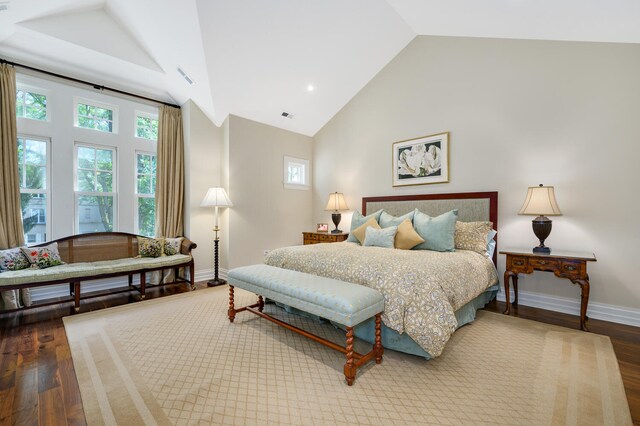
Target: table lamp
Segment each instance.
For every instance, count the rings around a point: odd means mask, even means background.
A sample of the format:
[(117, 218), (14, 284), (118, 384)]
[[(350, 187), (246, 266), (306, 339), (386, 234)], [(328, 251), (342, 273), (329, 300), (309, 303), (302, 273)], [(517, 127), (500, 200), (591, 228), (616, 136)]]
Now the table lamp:
[(221, 207), (232, 207), (233, 205), (228, 196), (224, 188), (218, 187), (209, 188), (201, 204), (201, 207), (215, 207), (215, 224), (213, 230), (215, 232), (214, 247), (214, 279), (207, 282), (209, 287), (221, 285), (226, 283), (226, 280), (219, 278), (219, 238), (218, 234), (220, 230), (219, 227), (219, 214), (218, 209)]
[(341, 215), (340, 211), (345, 211), (349, 210), (344, 197), (343, 193), (335, 192), (329, 195), (329, 200), (325, 209), (325, 211), (333, 211), (332, 220), (336, 228), (330, 232), (334, 234), (342, 233), (342, 231), (337, 228), (341, 220)]
[(525, 201), (519, 213), (521, 215), (533, 215), (537, 217), (532, 220), (533, 231), (540, 242), (539, 246), (533, 248), (533, 253), (551, 254), (551, 249), (543, 244), (550, 233), (552, 228), (552, 220), (545, 216), (557, 216), (562, 215), (555, 198), (554, 187), (541, 185), (534, 187), (529, 187)]

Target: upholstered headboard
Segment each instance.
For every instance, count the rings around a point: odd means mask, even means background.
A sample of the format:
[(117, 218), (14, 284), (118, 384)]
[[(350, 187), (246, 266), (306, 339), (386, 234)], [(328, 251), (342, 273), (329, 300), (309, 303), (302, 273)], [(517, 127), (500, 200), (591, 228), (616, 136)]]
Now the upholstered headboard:
[[(498, 192), (472, 192), (468, 193), (428, 194), (395, 196), (362, 197), (362, 213), (372, 212), (382, 209), (393, 215), (401, 215), (409, 212), (417, 208), (421, 211), (431, 216), (437, 216), (453, 209), (458, 209), (458, 220), (466, 222), (475, 221), (491, 221), (495, 230), (498, 230)], [(497, 236), (495, 236), (496, 248), (493, 259), (495, 265), (497, 259)]]

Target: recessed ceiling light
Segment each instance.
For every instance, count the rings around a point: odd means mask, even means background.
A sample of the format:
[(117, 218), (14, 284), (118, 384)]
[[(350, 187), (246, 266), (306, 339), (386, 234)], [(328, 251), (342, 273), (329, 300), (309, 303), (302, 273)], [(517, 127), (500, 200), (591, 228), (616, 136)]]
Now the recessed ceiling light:
[(314, 86), (310, 84), (310, 85), (307, 86), (307, 90), (310, 92), (313, 92), (315, 88), (314, 87)]

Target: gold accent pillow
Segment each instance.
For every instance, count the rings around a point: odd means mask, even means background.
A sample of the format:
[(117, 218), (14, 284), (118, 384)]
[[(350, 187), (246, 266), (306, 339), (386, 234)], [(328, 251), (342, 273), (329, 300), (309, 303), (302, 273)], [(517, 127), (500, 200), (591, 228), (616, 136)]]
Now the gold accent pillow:
[(397, 232), (395, 238), (394, 245), (396, 249), (410, 250), (417, 245), (423, 243), (425, 240), (417, 233), (413, 227), (412, 223), (409, 219), (405, 219), (398, 227)]
[(365, 239), (366, 229), (371, 226), (375, 229), (381, 229), (380, 225), (378, 223), (374, 217), (373, 217), (359, 227), (355, 229), (352, 233), (360, 243), (361, 245)]
[(487, 250), (487, 237), (489, 232), (493, 226), (492, 222), (464, 222), (456, 221), (455, 238), (455, 248), (457, 249), (474, 251), (481, 254), (486, 254)]
[(138, 241), (138, 247), (139, 257), (150, 257), (155, 258), (161, 256), (163, 252), (163, 238), (149, 238), (137, 237)]

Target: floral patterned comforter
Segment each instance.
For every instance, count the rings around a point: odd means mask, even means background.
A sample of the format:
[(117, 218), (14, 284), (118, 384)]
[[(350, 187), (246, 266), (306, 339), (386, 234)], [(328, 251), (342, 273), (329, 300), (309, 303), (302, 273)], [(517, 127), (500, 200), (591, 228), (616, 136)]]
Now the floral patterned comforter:
[(271, 251), (264, 262), (269, 265), (364, 285), (380, 291), (385, 298), (384, 324), (399, 333), (405, 332), (433, 357), (439, 356), (457, 326), (455, 311), (476, 297), (498, 281), (496, 270), (491, 260), (475, 252), (463, 250), (445, 253), (426, 250), (400, 250), (376, 247), (363, 247), (355, 243), (340, 243), (285, 247)]

